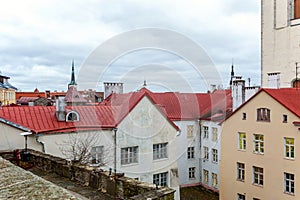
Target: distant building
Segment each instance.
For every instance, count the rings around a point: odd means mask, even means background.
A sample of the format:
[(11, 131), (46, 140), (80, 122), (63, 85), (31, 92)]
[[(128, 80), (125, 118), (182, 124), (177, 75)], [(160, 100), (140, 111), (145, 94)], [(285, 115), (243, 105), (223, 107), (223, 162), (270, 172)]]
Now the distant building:
[[(274, 88), (287, 87), (300, 87), (300, 50), (299, 46), (300, 40), (300, 4), (298, 0), (280, 0), (274, 1), (266, 0), (262, 0), (262, 19), (261, 23), (262, 27), (262, 50), (261, 54), (262, 66), (262, 87)], [(299, 80), (296, 80), (297, 76)]]
[(237, 199), (299, 199), (300, 184), (298, 183), (300, 174), (299, 167), (300, 163), (298, 147), (300, 139), (299, 135), (300, 115), (300, 97), (298, 89), (292, 88), (284, 88), (280, 89), (261, 89), (256, 94), (229, 116), (223, 124), (221, 138), (221, 163), (220, 167), (221, 173), (220, 200)]
[(122, 94), (123, 92), (123, 83), (106, 82), (104, 82), (104, 83), (104, 98), (106, 98), (111, 94), (113, 93), (118, 94)]
[(15, 104), (16, 102), (16, 94), (17, 88), (11, 85), (8, 81), (11, 78), (7, 76), (0, 75), (0, 105), (6, 105)]

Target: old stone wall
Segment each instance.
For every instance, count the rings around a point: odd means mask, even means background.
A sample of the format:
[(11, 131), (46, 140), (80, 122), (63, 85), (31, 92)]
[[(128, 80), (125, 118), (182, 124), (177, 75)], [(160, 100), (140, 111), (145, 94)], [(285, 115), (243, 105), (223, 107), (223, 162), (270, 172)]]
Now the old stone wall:
[(144, 199), (163, 200), (169, 200), (174, 199), (174, 194), (175, 190), (165, 187), (160, 187), (156, 188), (155, 185), (138, 181), (136, 180), (125, 177), (119, 177), (110, 175), (109, 172), (101, 170), (101, 169), (82, 165), (72, 164), (68, 161), (64, 159), (41, 153), (33, 150), (29, 150), (31, 157), (30, 161), (34, 166), (39, 168), (45, 171), (54, 172), (59, 175), (65, 177), (78, 181), (85, 185), (90, 187), (95, 188), (104, 193), (114, 196), (115, 194), (121, 199), (127, 199), (140, 200)]

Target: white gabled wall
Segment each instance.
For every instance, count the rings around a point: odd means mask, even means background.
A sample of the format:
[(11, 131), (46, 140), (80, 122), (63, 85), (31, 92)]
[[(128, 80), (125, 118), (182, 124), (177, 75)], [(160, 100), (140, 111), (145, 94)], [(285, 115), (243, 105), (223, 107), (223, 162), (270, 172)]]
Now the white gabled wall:
[[(139, 180), (150, 183), (153, 183), (153, 174), (168, 172), (168, 186), (176, 190), (176, 199), (179, 199), (178, 165), (177, 162), (178, 155), (177, 148), (177, 131), (167, 119), (149, 99), (148, 97), (144, 97), (127, 116), (122, 121), (118, 126), (117, 137), (117, 171), (124, 172), (126, 176), (134, 178), (139, 178)], [(138, 146), (139, 156), (138, 163), (136, 163), (125, 165), (121, 165), (121, 148), (131, 147)], [(153, 160), (153, 144), (165, 143), (168, 142), (168, 158)]]

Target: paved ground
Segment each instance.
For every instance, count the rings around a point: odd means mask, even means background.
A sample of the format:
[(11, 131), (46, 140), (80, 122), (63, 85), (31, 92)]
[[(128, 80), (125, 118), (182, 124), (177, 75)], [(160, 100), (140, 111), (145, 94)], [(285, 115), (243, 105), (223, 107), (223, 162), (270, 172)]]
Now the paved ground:
[(84, 200), (88, 199), (93, 200), (113, 200), (114, 198), (95, 189), (90, 187), (81, 185), (80, 183), (76, 182), (64, 177), (62, 177), (54, 173), (48, 173), (41, 170), (37, 168), (33, 168), (29, 170), (38, 176), (51, 182), (57, 185), (66, 189), (76, 195), (77, 194), (80, 199), (84, 199)]
[(180, 196), (181, 200), (217, 200), (219, 199), (219, 195), (215, 193), (208, 191), (205, 189), (199, 186), (197, 187), (181, 188), (180, 191)]

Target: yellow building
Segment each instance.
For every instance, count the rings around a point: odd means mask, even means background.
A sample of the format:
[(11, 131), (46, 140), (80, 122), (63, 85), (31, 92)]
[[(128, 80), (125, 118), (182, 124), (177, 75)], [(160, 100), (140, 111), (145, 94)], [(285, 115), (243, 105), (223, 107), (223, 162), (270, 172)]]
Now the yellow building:
[(0, 75), (0, 105), (6, 105), (15, 104), (16, 102), (16, 94), (17, 88), (11, 85), (7, 80), (11, 78), (6, 76)]
[(283, 89), (262, 89), (234, 112), (231, 116), (227, 118), (223, 124), (221, 139), (220, 184), (220, 200), (231, 200), (235, 199), (242, 200), (279, 200), (300, 199), (300, 147), (300, 133), (299, 129), (300, 121), (300, 91), (295, 88), (287, 88)]

